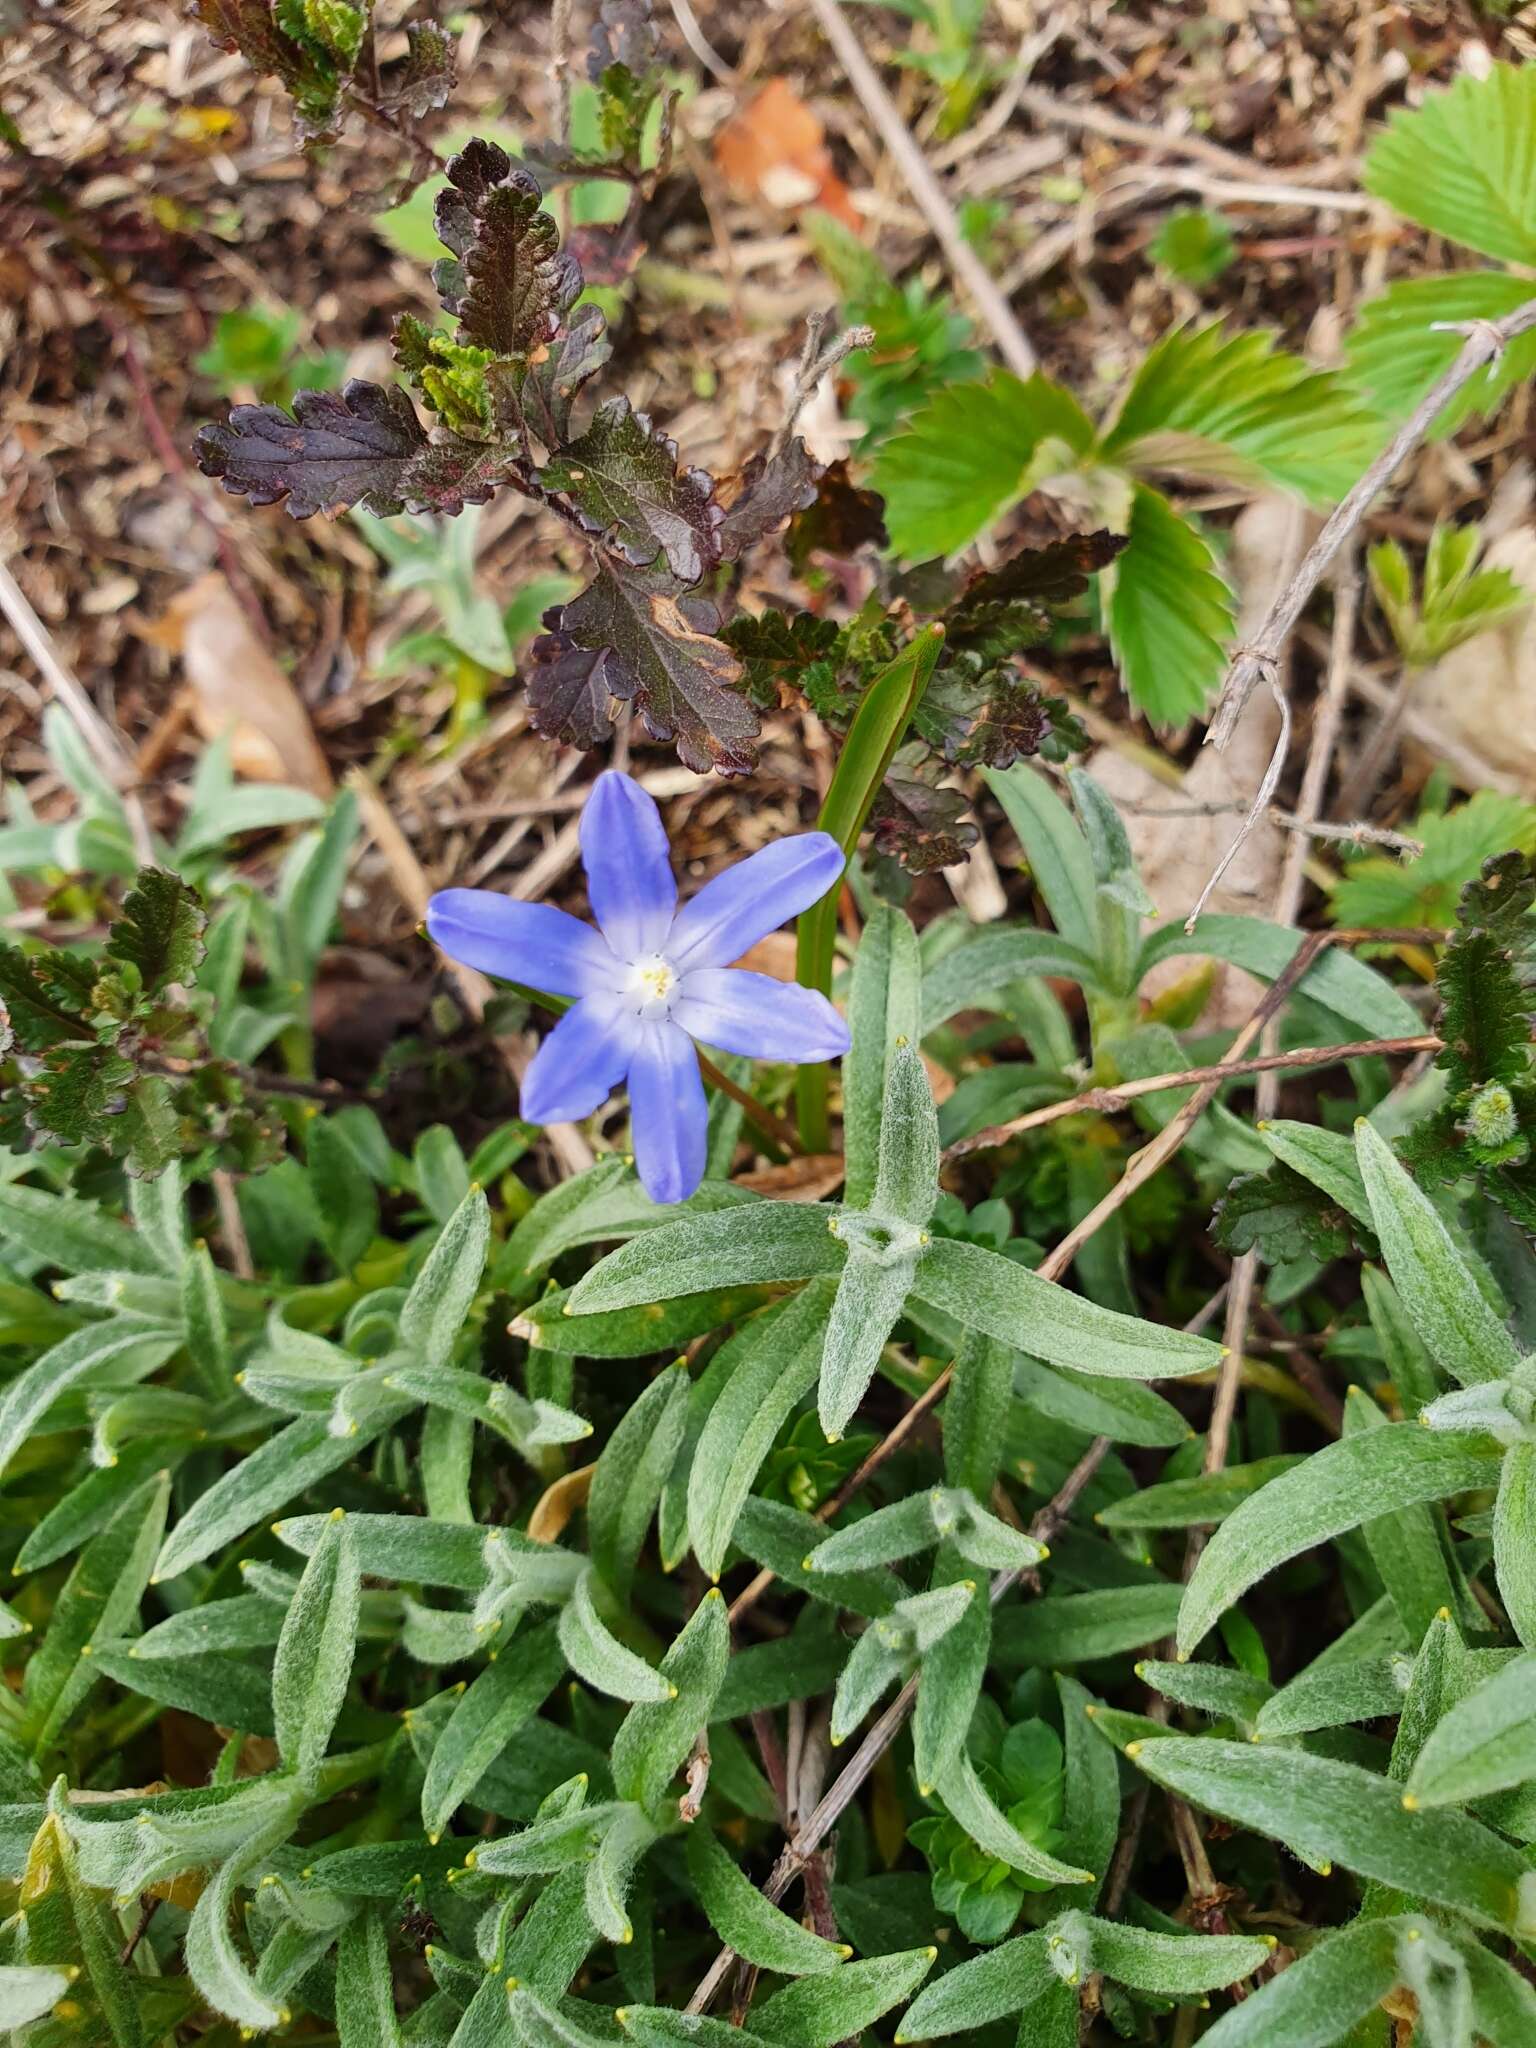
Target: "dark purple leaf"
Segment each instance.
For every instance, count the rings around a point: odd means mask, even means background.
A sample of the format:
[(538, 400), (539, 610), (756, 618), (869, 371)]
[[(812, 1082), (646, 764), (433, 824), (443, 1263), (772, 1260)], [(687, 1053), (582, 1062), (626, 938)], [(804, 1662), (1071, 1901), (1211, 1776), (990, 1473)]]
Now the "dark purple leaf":
[(400, 484), (406, 468), (426, 445), (426, 436), (407, 394), (398, 389), (352, 379), (340, 393), (303, 391), (295, 395), (292, 417), (275, 405), (233, 407), (227, 425), (204, 426), (195, 438), (196, 457), (204, 474), (223, 478), (225, 490), (265, 505), (287, 497), (290, 515), (302, 519), (325, 507), (360, 505), (382, 517), (399, 511), (403, 500)]
[(492, 447), (448, 436), (430, 443), (407, 394), (354, 379), (339, 393), (299, 392), (291, 415), (272, 405), (234, 407), (227, 424), (202, 427), (194, 444), (202, 473), (222, 478), (226, 490), (265, 505), (285, 499), (291, 516), (305, 519), (319, 510), (358, 505), (384, 518), (404, 508), (457, 512), (468, 502), (484, 502), (499, 477), (503, 460)]
[(750, 459), (738, 476), (720, 487), (727, 508), (719, 533), (720, 554), (724, 560), (735, 560), (749, 547), (781, 527), (790, 516), (814, 504), (821, 468), (810, 456), (802, 440), (796, 435), (773, 456), (762, 450)]
[(587, 529), (600, 534), (637, 566), (653, 561), (660, 548), (676, 579), (695, 584), (719, 558), (718, 531), (723, 513), (714, 498), (713, 480), (704, 470), (678, 470), (676, 445), (620, 395), (601, 406), (586, 431), (540, 473), (544, 488), (566, 494)]
[(493, 143), (476, 138), (448, 163), (449, 187), (438, 195), (435, 212), (438, 235), (454, 256), (435, 265), (434, 278), (445, 306), (460, 319), (460, 339), (503, 356), (528, 356), (554, 339), (561, 317), (583, 288), (578, 265), (558, 253), (558, 229), (552, 217), (540, 210), (541, 191), (536, 179)]
[(486, 368), (486, 383), (497, 428), (502, 434), (517, 437), (525, 430), (552, 452), (565, 446), (568, 438), (574, 401), (585, 384), (603, 367), (612, 353), (603, 312), (593, 304), (579, 308), (570, 324), (542, 356), (530, 362), (493, 363)]
[(1101, 530), (1090, 534), (1069, 536), (1036, 549), (1025, 549), (992, 570), (979, 572), (968, 581), (959, 599), (958, 616), (961, 620), (974, 608), (1024, 599), (1043, 606), (1060, 605), (1085, 591), (1088, 577), (1109, 565), (1126, 545), (1126, 537)]
[(876, 852), (897, 860), (912, 873), (921, 874), (964, 862), (980, 835), (977, 826), (965, 819), (966, 799), (960, 791), (935, 788), (924, 782), (887, 776), (878, 793), (871, 814)]
[(883, 518), (884, 501), (876, 492), (854, 485), (845, 460), (830, 464), (821, 475), (814, 500), (794, 517), (788, 540), (788, 551), (793, 567), (802, 572), (814, 552), (845, 559), (864, 546), (884, 547), (889, 539)]
[(778, 702), (780, 684), (803, 688), (806, 672), (817, 665), (825, 666), (842, 632), (834, 621), (806, 612), (790, 614), (769, 609), (757, 617), (742, 613), (723, 629), (721, 637), (745, 665), (747, 694), (766, 708)]
[(608, 668), (614, 656), (609, 648), (593, 650), (578, 646), (567, 632), (555, 631), (538, 637), (531, 646), (527, 693), (532, 725), (537, 732), (559, 743), (585, 749), (595, 747), (611, 731), (610, 704), (615, 693), (608, 680)]
[(759, 718), (738, 690), (742, 666), (717, 637), (718, 615), (712, 603), (685, 592), (661, 562), (638, 568), (613, 557), (604, 557), (595, 580), (551, 624), (575, 646), (607, 655), (602, 678), (614, 695), (632, 701), (655, 739), (674, 739), (682, 762), (701, 774), (712, 768), (725, 775), (750, 773), (756, 764)]
[(640, 235), (639, 215), (610, 224), (590, 224), (574, 228), (568, 237), (567, 248), (572, 258), (579, 264), (585, 285), (612, 287), (627, 283), (646, 251), (647, 245)]

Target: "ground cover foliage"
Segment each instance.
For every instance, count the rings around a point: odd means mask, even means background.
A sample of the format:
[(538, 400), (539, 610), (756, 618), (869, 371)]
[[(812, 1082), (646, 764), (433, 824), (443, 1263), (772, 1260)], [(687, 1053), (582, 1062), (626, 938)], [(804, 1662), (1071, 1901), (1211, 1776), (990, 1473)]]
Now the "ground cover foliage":
[[(293, 387), (288, 329), (256, 334), (259, 378), (234, 370), (231, 328), (203, 374), (256, 394), (199, 431), (195, 461), (233, 495), (305, 518), (345, 511), (442, 618), (399, 652), (454, 677), (452, 746), (475, 727), (487, 678), (517, 674), (533, 744), (599, 752), (624, 716), (748, 806), (792, 712), (843, 878), (797, 920), (794, 976), (841, 1009), (850, 1046), (833, 1071), (706, 1050), (707, 1163), (686, 1201), (651, 1201), (612, 1104), (560, 1139), (518, 1116), (506, 1062), (561, 1007), (530, 964), (484, 997), (413, 940), (433, 1011), (344, 1083), (318, 1075), (317, 997), (377, 791), (322, 794), (238, 776), (229, 734), (208, 744), (172, 827), (63, 699), (43, 713), (44, 802), (9, 786), (0, 869), (0, 2035), (28, 2048), (225, 2048), (249, 2038), (344, 2048), (820, 2047), (957, 2038), (983, 2047), (1528, 2048), (1536, 2034), (1536, 812), (1514, 794), (1424, 792), (1405, 847), (1346, 849), (1314, 922), (1158, 905), (1057, 670), (1100, 641), (1155, 732), (1208, 711), (1237, 632), (1216, 531), (1170, 479), (1337, 501), (1458, 353), (1444, 326), (1517, 312), (1536, 247), (1536, 98), (1514, 64), (1428, 91), (1368, 142), (1364, 188), (1403, 217), (1501, 267), (1395, 280), (1363, 307), (1333, 370), (1226, 316), (1175, 325), (1111, 398), (992, 368), (951, 304), (872, 273), (832, 222), (814, 232), (863, 337), (850, 354), (813, 332), (783, 427), (717, 478), (630, 401), (611, 325), (645, 208), (672, 167), (677, 56), (641, 0), (603, 0), (589, 35), (585, 140), (465, 140), (440, 167), (436, 320), (399, 317), (392, 377)], [(381, 59), (367, 5), (198, 0), (197, 21), (284, 95), (314, 160), (359, 122), (411, 143), (454, 88), (453, 34), (421, 20)], [(1367, 565), (1382, 630), (1407, 677), (1525, 613), (1531, 598), (1470, 524), (1436, 521), (1418, 550), (1381, 537)], [(473, 518), (509, 492), (571, 545), (540, 623), (489, 602), (466, 545), (401, 515)], [(978, 11), (911, 7), (940, 141), (995, 87)], [(922, 893), (980, 843), (985, 818), (1028, 883), (986, 923)], [(848, 463), (814, 459), (797, 414), (830, 364), (867, 434)], [(1528, 333), (1452, 400), (1433, 432), (1493, 416), (1533, 367)], [(1235, 260), (1221, 224), (1179, 218), (1155, 260), (1204, 283)], [(616, 185), (624, 216), (562, 240), (558, 192)], [(797, 600), (748, 606), (744, 565), (769, 559)], [(1209, 1009), (1217, 972), (1249, 977), (1240, 1029)], [(965, 555), (1025, 500), (1055, 521)], [(1303, 1078), (1258, 1102), (1265, 1058)]]

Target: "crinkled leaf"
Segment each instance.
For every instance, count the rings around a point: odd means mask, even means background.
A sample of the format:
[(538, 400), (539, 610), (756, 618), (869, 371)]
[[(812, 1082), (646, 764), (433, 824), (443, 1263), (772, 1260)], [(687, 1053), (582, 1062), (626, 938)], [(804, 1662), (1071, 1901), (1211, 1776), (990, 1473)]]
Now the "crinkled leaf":
[(803, 574), (814, 552), (845, 559), (865, 546), (884, 548), (888, 542), (883, 500), (878, 493), (853, 484), (846, 459), (829, 464), (820, 477), (813, 500), (793, 517), (785, 544), (789, 559), (797, 574)]
[(969, 804), (962, 791), (935, 787), (921, 780), (888, 775), (880, 786), (870, 815), (876, 852), (898, 861), (913, 874), (923, 874), (964, 863), (979, 836), (979, 828), (965, 816)]
[(106, 954), (137, 969), (144, 994), (157, 994), (170, 983), (191, 981), (203, 956), (202, 934), (208, 919), (194, 891), (177, 875), (158, 867), (141, 868), (106, 941)]
[(675, 741), (681, 761), (698, 773), (749, 774), (756, 764), (759, 717), (736, 689), (742, 666), (717, 637), (718, 613), (711, 602), (680, 590), (676, 579), (664, 565), (637, 567), (605, 555), (593, 581), (562, 613), (556, 629), (578, 647), (604, 655), (603, 680), (614, 695), (633, 702), (654, 739)]
[(598, 745), (609, 736), (613, 695), (608, 678), (613, 652), (606, 647), (588, 648), (577, 645), (569, 633), (557, 632), (540, 635), (530, 646), (525, 686), (533, 729), (554, 742), (586, 750)]
[(726, 560), (735, 560), (751, 546), (780, 528), (786, 519), (816, 504), (821, 467), (810, 455), (801, 437), (792, 435), (782, 448), (773, 453), (763, 450), (751, 456), (739, 474), (719, 487), (724, 510), (717, 536), (719, 555)]
[(477, 137), (448, 162), (449, 186), (437, 196), (435, 215), (438, 235), (454, 256), (435, 265), (434, 278), (446, 309), (458, 317), (460, 339), (504, 357), (525, 357), (554, 340), (561, 316), (581, 290), (580, 269), (558, 253), (559, 233), (555, 220), (541, 209), (542, 192), (536, 179), (495, 143)]
[(1238, 1175), (1231, 1183), (1215, 1210), (1214, 1227), (1218, 1244), (1236, 1255), (1255, 1249), (1270, 1265), (1307, 1257), (1323, 1264), (1361, 1247), (1349, 1213), (1306, 1178), (1281, 1161), (1262, 1173)]
[(715, 500), (713, 479), (702, 469), (679, 470), (676, 444), (619, 395), (600, 407), (583, 435), (560, 452), (540, 473), (543, 487), (566, 495), (585, 526), (637, 566), (653, 563), (659, 548), (676, 578), (694, 585), (719, 558), (721, 510)]

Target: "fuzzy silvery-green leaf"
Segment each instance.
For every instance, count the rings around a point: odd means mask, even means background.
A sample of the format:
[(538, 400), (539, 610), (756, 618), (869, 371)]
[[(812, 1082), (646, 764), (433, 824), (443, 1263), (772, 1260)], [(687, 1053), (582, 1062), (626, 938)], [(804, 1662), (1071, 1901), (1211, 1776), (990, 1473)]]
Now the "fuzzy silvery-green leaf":
[(677, 1219), (628, 1243), (595, 1264), (572, 1291), (568, 1301), (573, 1317), (652, 1304), (718, 1287), (791, 1282), (839, 1271), (845, 1255), (827, 1228), (837, 1211), (828, 1205), (755, 1202), (743, 1208)]
[(1090, 1433), (1107, 1435), (1115, 1442), (1154, 1447), (1171, 1447), (1187, 1441), (1193, 1432), (1180, 1411), (1139, 1381), (1098, 1379), (1063, 1367), (1050, 1367), (1017, 1353), (1012, 1366), (1013, 1392), (1022, 1403), (1058, 1421)]
[(1523, 1442), (1513, 1445), (1505, 1455), (1498, 1482), (1493, 1525), (1494, 1562), (1500, 1596), (1520, 1642), (1536, 1650), (1536, 1443)]
[(556, 1628), (562, 1653), (576, 1676), (599, 1691), (627, 1702), (664, 1700), (673, 1697), (674, 1688), (648, 1664), (617, 1639), (599, 1616), (593, 1597), (593, 1573), (589, 1570), (578, 1579), (570, 1598), (560, 1612)]
[(1044, 1930), (1037, 1929), (966, 1961), (941, 1976), (918, 1997), (903, 2016), (897, 2038), (900, 2042), (918, 2042), (979, 2029), (1034, 2002), (1054, 1980)]
[(1436, 1210), (1373, 1127), (1362, 1119), (1356, 1126), (1357, 1153), (1385, 1263), (1414, 1327), (1436, 1363), (1465, 1385), (1506, 1376), (1518, 1361), (1513, 1339), (1483, 1297)]
[(834, 1972), (805, 1977), (775, 1993), (754, 2010), (755, 2023), (768, 2039), (781, 2043), (783, 2048), (828, 2048), (862, 2032), (892, 2008), (910, 1997), (936, 1961), (937, 1949), (926, 1947), (847, 1963)]
[(126, 1372), (143, 1378), (164, 1362), (180, 1344), (180, 1333), (130, 1318), (118, 1318), (79, 1329), (44, 1351), (11, 1380), (0, 1400), (0, 1473), (8, 1465), (26, 1439), (37, 1429), (55, 1402), (72, 1387), (111, 1367), (119, 1382)]
[(952, 1239), (935, 1239), (920, 1259), (912, 1290), (920, 1301), (955, 1317), (963, 1326), (1026, 1350), (1050, 1363), (1097, 1375), (1147, 1380), (1212, 1370), (1220, 1361), (1220, 1347), (1206, 1340), (1097, 1306), (986, 1248)]
[(1038, 976), (1060, 977), (1092, 990), (1101, 986), (1095, 955), (1054, 933), (1033, 930), (991, 929), (952, 948), (925, 971), (922, 992), (923, 1034), (931, 1033), (960, 1010), (997, 1007), (994, 997), (1021, 981)]
[(1233, 1935), (1170, 1934), (1072, 1912), (1063, 1919), (1084, 1922), (1084, 1943), (1095, 1967), (1119, 1982), (1141, 1991), (1176, 1998), (1194, 1996), (1251, 1975), (1269, 1960), (1272, 1945), (1261, 1938)]
[[(914, 1283), (918, 1261), (918, 1247), (902, 1250), (902, 1238), (872, 1217), (844, 1217), (836, 1219), (839, 1239), (849, 1239), (848, 1251), (828, 1313), (819, 1382), (818, 1411), (821, 1427), (828, 1440), (839, 1440), (878, 1370), (883, 1351)], [(903, 1235), (917, 1236), (909, 1227)]]
[(1047, 1853), (1018, 1831), (991, 1798), (962, 1748), (935, 1787), (948, 1813), (983, 1853), (1049, 1885), (1092, 1883), (1095, 1873), (1071, 1866)]
[(1536, 1778), (1536, 1716), (1532, 1712), (1532, 1689), (1536, 1682), (1536, 1653), (1526, 1652), (1508, 1663), (1456, 1702), (1431, 1730), (1408, 1777), (1405, 1798), (1425, 1808), (1467, 1803)]
[(399, 1309), (399, 1342), (404, 1349), (428, 1365), (446, 1365), (479, 1287), (490, 1237), (490, 1213), (484, 1194), (473, 1187), (444, 1225)]
[(848, 1009), (851, 1047), (842, 1067), (844, 1104), (845, 1200), (853, 1208), (868, 1206), (874, 1191), (881, 1134), (881, 1116), (891, 1059), (900, 1040), (915, 1045), (920, 1035), (921, 970), (916, 931), (905, 914), (889, 905), (878, 903), (860, 939), (851, 979)]
[(587, 1914), (600, 1935), (623, 1948), (634, 1940), (634, 1928), (627, 1901), (641, 1860), (660, 1834), (642, 1808), (634, 1803), (621, 1802), (608, 1826), (603, 1829), (585, 1873), (584, 1898)]
[(611, 1754), (612, 1773), (619, 1796), (649, 1808), (662, 1797), (676, 1772), (686, 1760), (701, 1729), (706, 1724), (724, 1676), (731, 1646), (725, 1603), (718, 1590), (711, 1587), (661, 1661), (660, 1674), (676, 1691), (665, 1703), (633, 1705), (614, 1738)]
[(1401, 1654), (1370, 1657), (1303, 1671), (1263, 1703), (1257, 1714), (1256, 1733), (1260, 1739), (1277, 1739), (1400, 1713), (1412, 1670), (1411, 1660)]
[(396, 2010), (388, 1941), (383, 1920), (376, 1911), (355, 1917), (341, 1932), (336, 1949), (336, 2008), (339, 2048), (399, 2048), (402, 2040)]
[(869, 1209), (874, 1216), (921, 1227), (929, 1221), (938, 1195), (939, 1146), (936, 1113), (926, 1072), (914, 1043), (894, 1046), (887, 1061), (885, 1091), (881, 1110), (876, 1182)]
[(682, 1437), (689, 1389), (687, 1371), (680, 1363), (657, 1376), (628, 1410), (608, 1441), (594, 1471), (588, 1502), (588, 1521), (593, 1563), (617, 1593), (623, 1596), (631, 1583), (645, 1537)]
[(1497, 1449), (1485, 1438), (1469, 1434), (1438, 1434), (1408, 1423), (1389, 1424), (1329, 1444), (1249, 1497), (1217, 1530), (1196, 1564), (1179, 1613), (1178, 1644), (1184, 1655), (1193, 1650), (1220, 1614), (1281, 1563), (1377, 1516), (1496, 1482)]
[(1522, 1856), (1489, 1829), (1466, 1816), (1444, 1811), (1412, 1812), (1404, 1808), (1399, 1785), (1356, 1766), (1292, 1749), (1279, 1750), (1220, 1740), (1170, 1737), (1133, 1745), (1134, 1762), (1156, 1782), (1210, 1812), (1277, 1839), (1314, 1864), (1335, 1861), (1365, 1877), (1463, 1913), (1477, 1925), (1510, 1931), (1527, 1926), (1531, 1914), (1522, 1897), (1522, 1880), (1529, 1875)]
[[(1224, 960), (1267, 982), (1276, 979), (1290, 964), (1303, 940), (1300, 931), (1261, 919), (1222, 914), (1204, 914), (1191, 934), (1177, 921), (1147, 934), (1138, 963), (1138, 981), (1167, 959), (1194, 956)], [(1423, 1029), (1420, 1014), (1384, 976), (1338, 947), (1324, 950), (1299, 979), (1297, 992), (1315, 1001), (1339, 1019), (1341, 1041), (1361, 1037), (1393, 1037), (1416, 1034)]]
[(1225, 2012), (1203, 2038), (1213, 2048), (1269, 2048), (1282, 2040), (1290, 2048), (1334, 2048), (1357, 2022), (1371, 2014), (1398, 1981), (1396, 1946), (1399, 1924), (1390, 1919), (1363, 1919), (1328, 1933), (1248, 1999)]
[(261, 1990), (235, 1941), (231, 1921), (239, 1888), (290, 1834), (301, 1811), (302, 1797), (296, 1791), (288, 1805), (280, 1808), (241, 1847), (221, 1864), (197, 1900), (186, 1936), (185, 1955), (188, 1972), (211, 2008), (255, 2032), (287, 2024), (288, 2011)]
[(552, 1621), (507, 1643), (496, 1660), (487, 1665), (458, 1700), (433, 1749), (421, 1793), (421, 1819), (430, 1840), (437, 1840), (460, 1805), (470, 1798), (487, 1769), (537, 1711), (566, 1668)]
[(723, 1569), (737, 1518), (760, 1468), (787, 1417), (816, 1383), (821, 1364), (828, 1303), (827, 1283), (814, 1282), (782, 1309), (769, 1311), (747, 1323), (726, 1348), (730, 1374), (700, 1434), (689, 1476), (687, 1508), (690, 1541), (701, 1566), (714, 1579)]
[(338, 1509), (306, 1565), (279, 1637), (272, 1673), (273, 1710), (280, 1755), (286, 1767), (302, 1781), (311, 1781), (325, 1755), (350, 1679), (360, 1614), (361, 1576), (350, 1533)]
[(882, 1570), (825, 1571), (806, 1561), (830, 1538), (825, 1525), (792, 1507), (749, 1495), (736, 1521), (735, 1540), (748, 1556), (789, 1584), (850, 1612), (871, 1617), (888, 1613), (906, 1589), (893, 1573)]
[(1169, 1633), (1179, 1611), (1180, 1587), (1160, 1582), (1057, 1595), (1001, 1609), (994, 1622), (995, 1656), (1006, 1667), (1029, 1666), (1052, 1667), (1086, 1663), (1144, 1646)]
[[(1416, 1645), (1437, 1613), (1459, 1605), (1458, 1587), (1452, 1573), (1439, 1505), (1419, 1502), (1364, 1521), (1361, 1529), (1374, 1564), (1398, 1610), (1410, 1644)], [(1345, 1404), (1344, 1423), (1346, 1437), (1365, 1429), (1390, 1427), (1385, 1415), (1363, 1388), (1352, 1386)]]
[[(486, 1545), (512, 1542), (522, 1548), (530, 1542), (515, 1531), (495, 1529), (488, 1531), (414, 1515), (355, 1513), (347, 1516), (347, 1533), (361, 1571), (367, 1576), (478, 1593), (487, 1581)], [(289, 1549), (310, 1558), (324, 1537), (330, 1518), (323, 1515), (290, 1516), (275, 1524), (273, 1532)]]
[[(986, 1677), (991, 1641), (991, 1606), (985, 1592), (966, 1579), (970, 1566), (952, 1547), (945, 1546), (936, 1558), (932, 1589), (947, 1592), (958, 1584), (971, 1592), (956, 1618), (932, 1639), (920, 1644), (918, 1692), (912, 1720), (913, 1763), (920, 1795), (927, 1797), (936, 1783), (952, 1771), (966, 1739)], [(898, 1617), (910, 1603), (903, 1603), (895, 1612)]]
[(826, 1940), (809, 1931), (769, 1901), (705, 1824), (696, 1823), (688, 1832), (687, 1861), (689, 1877), (713, 1928), (734, 1952), (760, 1967), (789, 1977), (833, 1971), (851, 1953), (845, 1945)]
[(68, 1991), (79, 1966), (0, 1965), (0, 2027), (19, 2029), (49, 2013)]
[(1300, 1453), (1283, 1453), (1245, 1465), (1228, 1465), (1219, 1472), (1163, 1481), (1110, 1502), (1096, 1517), (1107, 1529), (1168, 1529), (1224, 1521), (1257, 1492), (1305, 1461)]
[(1136, 1666), (1137, 1676), (1166, 1699), (1215, 1716), (1229, 1717), (1243, 1724), (1253, 1723), (1274, 1690), (1268, 1683), (1234, 1667), (1195, 1662), (1173, 1663), (1146, 1659)]

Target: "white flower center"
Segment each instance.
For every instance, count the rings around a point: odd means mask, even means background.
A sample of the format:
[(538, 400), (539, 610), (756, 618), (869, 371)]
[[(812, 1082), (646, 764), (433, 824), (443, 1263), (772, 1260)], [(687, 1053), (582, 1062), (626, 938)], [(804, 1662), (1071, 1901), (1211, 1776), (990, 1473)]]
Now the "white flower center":
[(676, 970), (665, 957), (658, 953), (645, 956), (631, 963), (624, 993), (635, 1000), (640, 1016), (649, 1019), (659, 1019), (670, 1015), (678, 981)]

